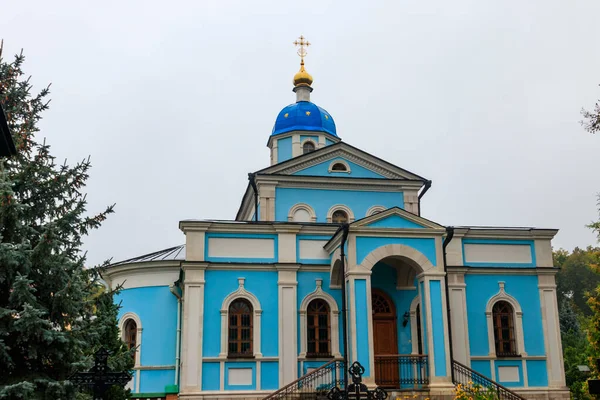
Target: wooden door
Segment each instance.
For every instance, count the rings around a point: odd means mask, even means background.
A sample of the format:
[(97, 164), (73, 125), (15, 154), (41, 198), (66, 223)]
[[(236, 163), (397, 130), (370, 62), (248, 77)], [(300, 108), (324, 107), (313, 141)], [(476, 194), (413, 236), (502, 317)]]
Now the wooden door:
[(399, 387), (398, 349), (397, 334), (397, 323), (395, 306), (389, 296), (382, 291), (373, 289), (372, 294), (373, 326), (374, 346), (375, 368), (375, 379), (377, 384), (382, 387), (395, 388)]

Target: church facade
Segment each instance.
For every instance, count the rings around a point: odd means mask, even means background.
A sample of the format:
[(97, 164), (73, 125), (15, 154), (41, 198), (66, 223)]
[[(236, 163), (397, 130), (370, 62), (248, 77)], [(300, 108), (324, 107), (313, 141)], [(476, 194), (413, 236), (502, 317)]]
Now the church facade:
[[(431, 181), (341, 141), (331, 114), (311, 102), (312, 78), (304, 69), (304, 49), (301, 45), (302, 67), (293, 79), (296, 102), (280, 110), (268, 142), (271, 165), (252, 174), (234, 221), (186, 220), (178, 222), (186, 240), (183, 245), (110, 265), (103, 276), (109, 287), (123, 286), (117, 300), (122, 304), (119, 323), (124, 341), (137, 349), (131, 389), (142, 397), (178, 392), (180, 399), (229, 398), (261, 398), (344, 354), (342, 311), (347, 308), (348, 361), (358, 361), (365, 367), (364, 382), (394, 390), (423, 389), (432, 395), (452, 392), (455, 361), (528, 398), (569, 398), (564, 373), (551, 242), (557, 230), (549, 229), (493, 227), (446, 227), (427, 219), (419, 203), (431, 185)], [(343, 281), (346, 289), (345, 308), (341, 289)], [(342, 245), (345, 276), (341, 274)]]

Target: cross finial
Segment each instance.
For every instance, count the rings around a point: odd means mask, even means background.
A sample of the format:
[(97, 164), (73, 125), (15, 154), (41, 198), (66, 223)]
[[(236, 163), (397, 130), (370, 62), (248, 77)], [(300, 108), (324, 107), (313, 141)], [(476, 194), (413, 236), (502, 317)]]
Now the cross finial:
[(294, 41), (294, 45), (299, 47), (297, 54), (301, 57), (301, 63), (305, 62), (304, 61), (304, 58), (307, 54), (307, 47), (311, 45), (302, 35), (297, 39), (299, 40)]

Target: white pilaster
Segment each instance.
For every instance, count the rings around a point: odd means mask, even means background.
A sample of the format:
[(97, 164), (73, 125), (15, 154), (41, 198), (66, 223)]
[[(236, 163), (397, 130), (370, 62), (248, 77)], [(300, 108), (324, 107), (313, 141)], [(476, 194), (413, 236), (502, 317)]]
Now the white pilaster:
[(278, 328), (279, 340), (279, 377), (280, 387), (298, 379), (297, 362), (298, 351), (297, 346), (298, 341), (297, 336), (297, 272), (298, 266), (278, 265), (278, 294), (279, 324)]
[(293, 134), (292, 137), (292, 157), (296, 157), (302, 155), (302, 148), (300, 140), (300, 135), (298, 134)]
[(260, 221), (275, 221), (275, 184), (270, 184), (258, 183), (260, 213), (259, 217)]
[(184, 263), (183, 268), (185, 275), (183, 299), (182, 361), (181, 374), (181, 393), (196, 392), (201, 389), (202, 375), (202, 350), (203, 328), (204, 294), (204, 287), (205, 283), (204, 276), (206, 265), (198, 264), (188, 264)]
[(449, 272), (448, 277), (448, 283), (450, 306), (451, 321), (452, 327), (452, 338), (454, 359), (461, 363), (470, 367), (470, 358), (469, 337), (467, 311), (465, 275), (465, 270)]

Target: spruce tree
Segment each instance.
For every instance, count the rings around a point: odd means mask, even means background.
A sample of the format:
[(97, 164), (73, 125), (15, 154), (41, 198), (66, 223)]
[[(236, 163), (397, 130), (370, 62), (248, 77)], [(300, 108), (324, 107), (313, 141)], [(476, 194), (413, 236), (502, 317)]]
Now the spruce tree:
[[(0, 44), (0, 99), (18, 151), (17, 155), (0, 161), (0, 399), (63, 399), (86, 398), (67, 379), (74, 372), (87, 370), (93, 364), (93, 353), (102, 345), (115, 353), (108, 365), (119, 370), (132, 368), (132, 357), (119, 338), (116, 317), (119, 308), (112, 301), (113, 294), (99, 285), (97, 269), (85, 269), (85, 254), (81, 252), (82, 240), (92, 229), (97, 229), (113, 209), (112, 205), (96, 215), (87, 215), (84, 189), (91, 165), (88, 157), (74, 164), (57, 163), (45, 141), (38, 139), (39, 122), (49, 105), (49, 86), (36, 93), (22, 69), (24, 57), (22, 52), (9, 61), (3, 59)], [(124, 390), (116, 390), (113, 399), (125, 398)]]

